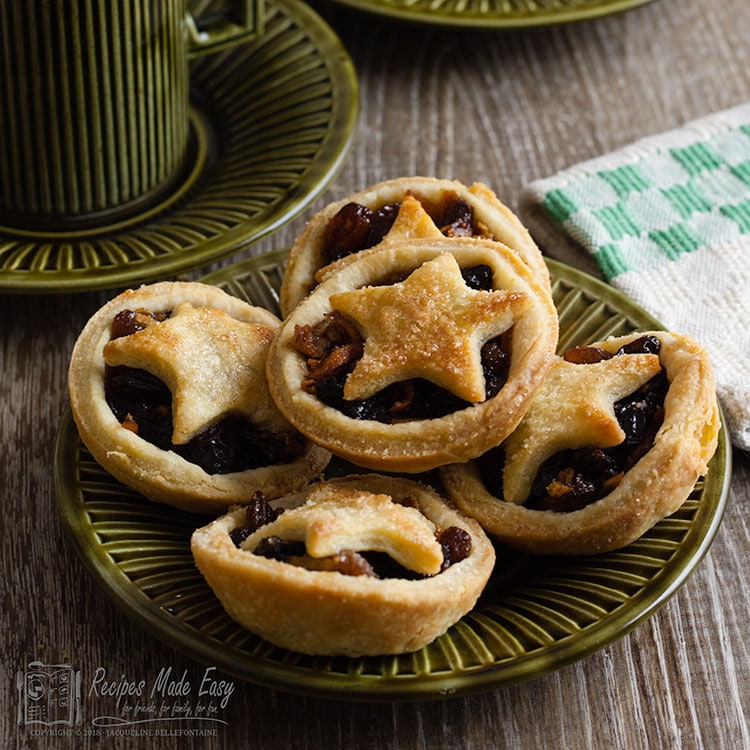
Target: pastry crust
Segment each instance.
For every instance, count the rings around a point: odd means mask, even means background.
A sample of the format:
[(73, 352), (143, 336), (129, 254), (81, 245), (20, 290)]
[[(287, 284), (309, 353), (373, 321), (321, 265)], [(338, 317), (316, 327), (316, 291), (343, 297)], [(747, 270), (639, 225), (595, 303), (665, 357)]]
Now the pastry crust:
[[(72, 411), (81, 438), (96, 460), (117, 479), (153, 500), (194, 512), (217, 514), (224, 512), (229, 506), (249, 500), (255, 490), (262, 489), (269, 498), (293, 491), (320, 474), (331, 456), (325, 450), (303, 439), (303, 452), (291, 462), (225, 474), (210, 474), (171, 450), (163, 450), (122, 426), (108, 404), (105, 395), (105, 368), (107, 363), (141, 367), (166, 380), (181, 392), (172, 394), (175, 423), (175, 443), (185, 442), (216, 410), (248, 415), (255, 424), (278, 433), (295, 433), (271, 400), (265, 380), (265, 359), (270, 340), (281, 322), (269, 311), (249, 305), (213, 286), (191, 282), (162, 282), (125, 291), (98, 310), (86, 324), (73, 349), (69, 370), (69, 393)], [(162, 342), (146, 333), (165, 323), (148, 326), (138, 346), (124, 346), (133, 335), (110, 341), (112, 321), (118, 312), (139, 309), (160, 313), (182, 310), (189, 316), (195, 316), (197, 323), (189, 320), (188, 330), (173, 330)], [(190, 388), (201, 390), (202, 402), (193, 409)], [(179, 434), (178, 408), (185, 414), (185, 429)], [(210, 342), (188, 337), (210, 330)], [(218, 378), (213, 360), (218, 358), (224, 379)], [(173, 329), (186, 318), (176, 316), (170, 320)], [(226, 339), (226, 346), (214, 346), (217, 338)], [(180, 359), (180, 352), (187, 347), (190, 356)], [(248, 391), (253, 394), (252, 403), (246, 399)], [(186, 369), (184, 376), (180, 371), (182, 361)], [(242, 361), (251, 354), (254, 361)], [(227, 404), (221, 399), (228, 392)], [(244, 380), (237, 384), (241, 372)]]
[[(495, 559), (493, 547), (477, 522), (463, 516), (431, 488), (409, 479), (374, 475), (356, 475), (332, 479), (311, 487), (307, 492), (272, 502), (272, 506), (292, 509), (236, 546), (228, 534), (243, 524), (243, 510), (235, 510), (193, 533), (190, 546), (198, 567), (232, 619), (278, 646), (307, 654), (359, 656), (402, 653), (416, 650), (434, 640), (472, 609), (491, 574)], [(314, 528), (319, 536), (340, 536), (342, 526), (356, 538), (373, 524), (356, 520), (367, 515), (367, 503), (374, 500), (380, 509), (373, 518), (383, 517), (382, 503), (417, 502), (419, 508), (396, 506), (397, 513), (414, 516), (410, 523), (432, 530), (454, 526), (467, 531), (472, 541), (469, 555), (434, 575), (416, 580), (343, 574), (335, 570), (313, 570), (252, 553), (259, 539), (285, 528), (299, 530), (299, 516), (304, 513), (308, 542)], [(361, 503), (347, 518), (335, 497), (343, 494), (351, 505)], [(409, 545), (409, 532), (402, 530), (399, 538), (390, 540), (391, 545)], [(371, 539), (355, 542), (355, 550), (378, 549)]]
[[(670, 383), (664, 402), (664, 420), (656, 435), (653, 446), (624, 475), (615, 489), (600, 499), (578, 510), (563, 512), (530, 509), (520, 504), (497, 498), (487, 490), (475, 462), (462, 466), (448, 466), (440, 470), (448, 494), (464, 512), (477, 519), (488, 532), (510, 547), (537, 554), (587, 555), (619, 549), (637, 539), (659, 521), (677, 511), (689, 496), (697, 480), (704, 474), (717, 446), (720, 423), (713, 372), (706, 352), (689, 337), (669, 332), (654, 331), (615, 338), (591, 345), (615, 354), (620, 347), (645, 335), (657, 337), (662, 344), (658, 357)], [(550, 422), (558, 419), (557, 403), (547, 403), (538, 407), (547, 412)], [(530, 410), (546, 396), (542, 387)], [(585, 368), (592, 365), (579, 364), (572, 367)]]
[[(527, 230), (513, 212), (501, 202), (490, 188), (479, 182), (467, 186), (458, 181), (425, 177), (406, 177), (385, 181), (328, 205), (312, 217), (292, 247), (280, 289), (280, 307), (284, 318), (315, 287), (329, 264), (323, 252), (329, 221), (346, 203), (355, 202), (374, 210), (388, 204), (401, 202), (409, 192), (437, 205), (445, 193), (454, 193), (472, 207), (475, 218), (488, 229), (492, 239), (507, 246), (526, 263), (539, 283), (549, 287), (549, 274), (540, 251)], [(421, 221), (392, 239), (400, 241), (406, 236), (427, 238), (437, 230), (432, 222)], [(384, 241), (389, 241), (388, 234)]]
[[(300, 431), (330, 451), (364, 468), (415, 473), (477, 456), (506, 437), (518, 423), (554, 357), (557, 335), (557, 316), (551, 297), (514, 253), (493, 242), (469, 238), (453, 239), (442, 238), (383, 245), (377, 252), (365, 253), (329, 277), (289, 315), (271, 346), (267, 363), (270, 391), (283, 413)], [(447, 253), (462, 269), (485, 263), (493, 272), (493, 292), (475, 293), (487, 302), (502, 294), (521, 302), (513, 317), (510, 371), (505, 385), (492, 397), (440, 417), (385, 423), (370, 419), (353, 419), (301, 387), (309, 370), (305, 358), (294, 346), (296, 326), (316, 326), (333, 308), (332, 302), (354, 290), (377, 295), (395, 286), (374, 286), (390, 276), (405, 278), (405, 286), (431, 264), (436, 265)], [(387, 380), (396, 367), (406, 380), (419, 374), (409, 369), (415, 364), (422, 368), (422, 377), (435, 362), (429, 357), (431, 345), (436, 353), (446, 349), (444, 322), (438, 320), (440, 310), (425, 321), (422, 316), (433, 312), (427, 286), (423, 296), (414, 295), (412, 322), (407, 313), (381, 325), (377, 316), (373, 317), (376, 343), (387, 334), (402, 350), (383, 365), (389, 354), (378, 351), (381, 366), (367, 372)], [(457, 357), (466, 355), (467, 367), (452, 372), (450, 359), (440, 377), (454, 381), (458, 390), (484, 342), (475, 332), (471, 332), (469, 354), (462, 350)], [(367, 339), (360, 366), (370, 365)], [(439, 297), (445, 292), (441, 281), (433, 285)], [(471, 303), (481, 307), (485, 302), (478, 300)]]

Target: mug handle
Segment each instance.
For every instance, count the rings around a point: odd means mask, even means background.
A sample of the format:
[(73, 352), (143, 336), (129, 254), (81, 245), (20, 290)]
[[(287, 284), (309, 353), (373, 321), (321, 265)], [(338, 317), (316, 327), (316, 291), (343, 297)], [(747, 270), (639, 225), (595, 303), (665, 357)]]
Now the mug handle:
[(225, 9), (212, 11), (198, 18), (188, 11), (186, 13), (186, 21), (189, 45), (188, 56), (192, 58), (224, 50), (242, 42), (246, 42), (262, 33), (265, 5), (264, 0), (224, 0)]

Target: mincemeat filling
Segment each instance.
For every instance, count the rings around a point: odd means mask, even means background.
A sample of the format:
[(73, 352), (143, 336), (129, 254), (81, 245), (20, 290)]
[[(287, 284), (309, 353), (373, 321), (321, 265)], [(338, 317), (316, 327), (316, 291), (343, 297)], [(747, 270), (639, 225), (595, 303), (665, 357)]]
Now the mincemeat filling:
[[(626, 436), (621, 444), (608, 448), (590, 447), (560, 451), (548, 459), (540, 466), (529, 497), (524, 506), (531, 509), (567, 512), (578, 510), (604, 497), (616, 488), (625, 474), (653, 445), (655, 437), (664, 420), (664, 401), (669, 385), (664, 369), (633, 393), (614, 404), (615, 415)], [(656, 336), (643, 336), (624, 346), (614, 354), (596, 347), (576, 347), (563, 355), (567, 361), (585, 365), (614, 357), (637, 353), (659, 354), (661, 343)], [(488, 491), (499, 498), (503, 498), (502, 471), (498, 471), (505, 461), (502, 445), (476, 459), (480, 475)]]
[[(295, 327), (294, 345), (307, 360), (308, 371), (302, 383), (303, 390), (316, 396), (327, 405), (354, 419), (373, 420), (389, 424), (406, 420), (438, 418), (470, 406), (470, 402), (464, 400), (425, 379), (417, 378), (393, 384), (365, 400), (346, 400), (343, 395), (346, 378), (362, 356), (364, 344), (356, 327), (337, 310), (331, 310), (319, 324)], [(510, 364), (512, 328), (482, 345), (481, 355), (487, 400), (496, 395), (507, 381)], [(492, 289), (492, 269), (487, 265), (482, 264), (461, 270), (468, 287), (488, 291)]]
[[(303, 443), (300, 437), (292, 433), (276, 433), (263, 428), (238, 415), (228, 415), (186, 443), (179, 445), (172, 443), (172, 396), (167, 386), (159, 379), (145, 370), (123, 366), (105, 366), (105, 397), (110, 408), (120, 423), (148, 442), (163, 450), (171, 450), (210, 474), (228, 474), (292, 461), (303, 451)], [(112, 322), (111, 338), (130, 335), (150, 324), (155, 324), (169, 317), (169, 313), (157, 315), (148, 312), (126, 310), (119, 313)]]
[[(371, 209), (353, 201), (343, 206), (330, 220), (326, 229), (326, 236), (323, 249), (323, 256), (327, 264), (351, 254), (377, 245), (385, 236), (393, 225), (400, 207), (400, 202), (388, 203), (377, 209)], [(491, 238), (491, 234), (486, 226), (475, 218), (473, 208), (453, 191), (444, 191), (437, 202), (432, 202), (421, 196), (409, 192), (408, 194), (419, 200), (425, 210), (443, 234), (448, 237), (466, 236)]]
[[(420, 580), (431, 576), (409, 570), (385, 553), (374, 551), (342, 550), (333, 557), (316, 559), (307, 555), (305, 542), (283, 539), (274, 535), (262, 539), (252, 552), (256, 555), (315, 570), (335, 571), (344, 575), (355, 576), (363, 575), (380, 579), (394, 579)], [(282, 508), (274, 510), (268, 503), (261, 491), (256, 491), (246, 509), (243, 524), (229, 531), (231, 540), (238, 547), (253, 533), (274, 520), (283, 512)], [(443, 562), (440, 572), (468, 557), (472, 548), (471, 536), (466, 530), (456, 526), (436, 530), (435, 536), (443, 550)], [(404, 498), (403, 504), (419, 508), (419, 504), (414, 497)]]

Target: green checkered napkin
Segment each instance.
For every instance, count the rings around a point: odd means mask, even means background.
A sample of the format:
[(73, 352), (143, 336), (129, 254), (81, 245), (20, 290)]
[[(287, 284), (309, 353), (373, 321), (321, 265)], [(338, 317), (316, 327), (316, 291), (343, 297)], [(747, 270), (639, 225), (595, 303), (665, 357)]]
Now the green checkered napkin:
[[(575, 166), (552, 177), (533, 182), (522, 192), (521, 215), (545, 253), (599, 274), (657, 318), (668, 329), (693, 336), (708, 350), (716, 372), (718, 391), (735, 445), (750, 450), (750, 103), (693, 122), (678, 129), (644, 139), (621, 150)], [(582, 258), (594, 259), (590, 269)]]

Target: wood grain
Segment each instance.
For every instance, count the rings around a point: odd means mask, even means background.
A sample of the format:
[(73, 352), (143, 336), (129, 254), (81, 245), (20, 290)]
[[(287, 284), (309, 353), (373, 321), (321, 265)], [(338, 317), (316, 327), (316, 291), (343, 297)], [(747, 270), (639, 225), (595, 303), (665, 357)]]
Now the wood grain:
[[(746, 101), (750, 94), (750, 4), (745, 0), (659, 0), (630, 12), (572, 25), (510, 32), (446, 29), (402, 23), (323, 3), (315, 4), (339, 35), (358, 68), (361, 90), (359, 129), (353, 149), (337, 178), (314, 208), (386, 178), (415, 173), (487, 182), (512, 207), (527, 182), (688, 120)], [(339, 747), (394, 748), (710, 748), (750, 748), (750, 588), (746, 571), (749, 554), (750, 456), (735, 450), (731, 496), (725, 519), (707, 556), (692, 577), (657, 614), (625, 637), (582, 661), (531, 682), (478, 695), (420, 703), (351, 703), (304, 697), (237, 681), (216, 737), (113, 738), (106, 747), (232, 747), (310, 749)], [(0, 491), (3, 495), (0, 606), (3, 669), (0, 675), (0, 736), (5, 747), (87, 747), (99, 744), (84, 738), (33, 736), (28, 726), (18, 726), (16, 675), (31, 661), (74, 664), (89, 676), (102, 666), (112, 678), (153, 679), (165, 666), (198, 682), (206, 668), (161, 643), (121, 613), (93, 583), (65, 537), (56, 513), (52, 466), (54, 438), (66, 400), (66, 367), (73, 341), (86, 320), (111, 292), (64, 296), (0, 296), (0, 456)], [(257, 253), (289, 245), (312, 210), (249, 251)], [(83, 716), (95, 715), (105, 702), (84, 685)]]

